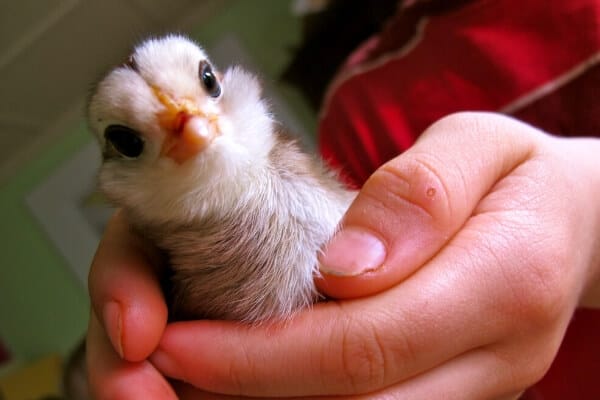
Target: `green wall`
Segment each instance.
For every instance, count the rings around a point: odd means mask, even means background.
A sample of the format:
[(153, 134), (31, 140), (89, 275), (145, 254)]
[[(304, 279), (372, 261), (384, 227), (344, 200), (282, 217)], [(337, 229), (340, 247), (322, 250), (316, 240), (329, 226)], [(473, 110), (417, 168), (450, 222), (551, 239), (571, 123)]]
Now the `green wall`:
[(17, 174), (2, 185), (0, 192), (0, 238), (2, 242), (0, 257), (0, 336), (7, 344), (16, 359), (27, 360), (52, 352), (66, 352), (85, 329), (88, 313), (88, 302), (85, 290), (41, 229), (25, 204), (25, 198), (33, 188), (89, 139), (84, 127), (78, 127), (40, 154)]
[[(65, 353), (72, 347), (84, 331), (87, 324), (89, 303), (86, 290), (77, 280), (65, 261), (51, 243), (27, 208), (24, 200), (31, 190), (41, 182), (63, 162), (76, 153), (90, 138), (82, 120), (81, 124), (57, 140), (0, 187), (0, 238), (1, 242), (0, 263), (0, 337), (10, 348), (15, 358), (26, 361), (51, 353)], [(289, 14), (289, 1), (273, 0), (239, 0), (232, 3), (217, 16), (190, 33), (208, 48), (222, 33), (233, 33), (240, 41), (256, 66), (261, 69), (263, 79), (268, 79), (274, 84), (289, 58), (289, 54), (299, 39), (299, 22)], [(287, 87), (278, 87), (278, 92), (290, 107), (308, 132), (314, 132), (315, 117), (297, 93)]]

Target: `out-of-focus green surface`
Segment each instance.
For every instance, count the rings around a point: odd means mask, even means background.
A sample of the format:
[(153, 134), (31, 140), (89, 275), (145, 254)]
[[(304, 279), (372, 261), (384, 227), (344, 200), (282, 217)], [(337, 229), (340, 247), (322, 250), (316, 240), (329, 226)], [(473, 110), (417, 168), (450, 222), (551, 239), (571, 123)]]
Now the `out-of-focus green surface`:
[(84, 127), (74, 127), (72, 133), (67, 134), (5, 183), (0, 190), (0, 238), (2, 242), (0, 254), (0, 336), (7, 345), (15, 358), (26, 360), (53, 352), (67, 352), (84, 330), (88, 316), (88, 298), (85, 290), (67, 266), (65, 261), (49, 240), (25, 204), (25, 199), (31, 190), (90, 138)]

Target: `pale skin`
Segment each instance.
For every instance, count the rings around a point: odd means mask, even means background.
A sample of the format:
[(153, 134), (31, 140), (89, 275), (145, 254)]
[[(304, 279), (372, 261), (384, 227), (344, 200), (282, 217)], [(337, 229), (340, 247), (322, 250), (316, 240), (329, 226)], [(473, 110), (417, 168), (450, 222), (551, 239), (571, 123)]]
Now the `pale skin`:
[[(461, 113), (445, 118), (431, 126), (411, 149), (379, 168), (366, 183), (343, 220), (342, 234), (349, 232), (354, 239), (369, 231), (383, 242), (383, 263), (360, 274), (355, 265), (351, 276), (342, 277), (325, 274), (318, 283), (323, 292), (339, 300), (323, 303), (300, 313), (286, 325), (250, 327), (223, 321), (193, 321), (167, 324), (167, 311), (158, 281), (159, 262), (153, 250), (130, 232), (121, 215), (114, 216), (98, 249), (89, 277), (92, 310), (88, 335), (88, 361), (92, 390), (98, 399), (185, 399), (203, 393), (205, 398), (263, 397), (328, 398), (339, 394), (349, 399), (397, 398), (418, 399), (512, 399), (542, 377), (551, 364), (576, 306), (600, 307), (600, 139), (556, 138), (504, 116), (479, 113)], [(359, 247), (341, 239), (321, 257), (324, 270), (346, 271), (340, 264)], [(171, 384), (164, 376), (187, 382)]]

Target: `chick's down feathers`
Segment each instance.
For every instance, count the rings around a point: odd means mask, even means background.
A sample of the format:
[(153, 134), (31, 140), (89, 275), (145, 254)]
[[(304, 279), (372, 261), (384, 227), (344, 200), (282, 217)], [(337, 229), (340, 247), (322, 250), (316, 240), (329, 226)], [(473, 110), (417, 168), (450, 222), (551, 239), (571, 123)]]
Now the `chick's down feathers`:
[(219, 74), (201, 48), (187, 38), (172, 35), (145, 41), (136, 47), (126, 63), (113, 69), (96, 87), (88, 107), (89, 124), (101, 147), (103, 161), (99, 174), (99, 187), (108, 199), (122, 209), (133, 228), (153, 242), (166, 255), (171, 272), (168, 296), (172, 317), (176, 319), (207, 318), (258, 322), (268, 319), (286, 319), (299, 309), (313, 303), (318, 297), (313, 279), (317, 269), (317, 252), (331, 236), (354, 196), (316, 159), (301, 150), (272, 118), (255, 77), (237, 66)]

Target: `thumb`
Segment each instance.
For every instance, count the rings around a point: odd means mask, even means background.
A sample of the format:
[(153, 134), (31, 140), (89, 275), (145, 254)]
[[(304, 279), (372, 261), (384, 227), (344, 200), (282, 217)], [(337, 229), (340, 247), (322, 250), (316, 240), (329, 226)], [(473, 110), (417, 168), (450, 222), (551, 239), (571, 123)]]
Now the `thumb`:
[(443, 118), (425, 131), (415, 145), (404, 153), (383, 165), (368, 179), (342, 220), (341, 229), (323, 249), (319, 259), (322, 276), (317, 279), (318, 288), (328, 296), (339, 298), (352, 298), (373, 294), (391, 287), (405, 279), (441, 250), (444, 246), (474, 212), (479, 202), (495, 184), (526, 159), (532, 150), (536, 130), (511, 118), (489, 113), (460, 113)]

